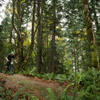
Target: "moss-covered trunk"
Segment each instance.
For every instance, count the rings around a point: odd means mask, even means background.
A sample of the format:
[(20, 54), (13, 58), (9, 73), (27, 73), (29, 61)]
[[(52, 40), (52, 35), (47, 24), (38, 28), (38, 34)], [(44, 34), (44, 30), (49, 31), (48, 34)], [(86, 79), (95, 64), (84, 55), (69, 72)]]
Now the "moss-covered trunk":
[(82, 0), (83, 5), (83, 9), (85, 17), (85, 21), (87, 30), (87, 36), (89, 47), (90, 56), (89, 61), (90, 59), (89, 63), (90, 61), (90, 66), (97, 67), (99, 67), (99, 59), (97, 49), (96, 41), (93, 29), (93, 26), (91, 18), (91, 14), (89, 10), (89, 5), (88, 0)]

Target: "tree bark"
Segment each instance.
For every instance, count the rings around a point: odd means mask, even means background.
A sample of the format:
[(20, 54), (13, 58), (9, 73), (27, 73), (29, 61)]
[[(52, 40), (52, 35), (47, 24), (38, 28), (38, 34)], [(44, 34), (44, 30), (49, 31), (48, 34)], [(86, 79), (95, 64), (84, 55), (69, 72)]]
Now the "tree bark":
[(42, 67), (42, 48), (43, 44), (42, 43), (42, 30), (41, 21), (42, 23), (41, 16), (41, 0), (37, 0), (37, 14), (38, 20), (37, 18), (38, 22), (38, 27), (37, 40), (37, 70), (40, 74)]
[[(86, 27), (87, 27), (87, 37), (88, 37), (88, 43), (89, 43), (89, 52), (90, 52), (90, 66), (93, 66), (93, 67), (99, 67), (98, 52), (97, 51), (96, 39), (95, 39), (94, 31), (93, 31), (93, 24), (92, 24), (91, 15), (89, 10), (89, 3), (88, 3), (88, 0), (82, 0), (82, 3), (83, 3), (83, 11), (84, 11), (84, 15), (85, 15), (85, 23), (86, 23)], [(94, 53), (94, 54), (91, 53)], [(95, 53), (95, 56), (94, 56)], [(95, 57), (95, 58), (94, 58)], [(94, 60), (95, 59), (95, 60)]]
[[(99, 26), (98, 19), (96, 11), (96, 6), (95, 8), (96, 4), (96, 1), (95, 0), (91, 0), (92, 5), (92, 9), (94, 17), (94, 18), (96, 29), (95, 37), (99, 37), (97, 36), (99, 36), (99, 32), (100, 28)], [(99, 68), (100, 64), (100, 58), (99, 60), (100, 57), (99, 50), (98, 46), (100, 45), (100, 41), (99, 43), (100, 39), (99, 41), (97, 38), (96, 39), (95, 41), (97, 45), (96, 50), (97, 54), (98, 66)]]
[(50, 74), (51, 72), (55, 72), (55, 68), (56, 66), (55, 61), (55, 57), (56, 49), (55, 42), (56, 28), (56, 1), (55, 0), (51, 1), (53, 2), (53, 17), (52, 15), (53, 19), (53, 31), (51, 43), (51, 47), (50, 58), (49, 70)]
[[(22, 67), (21, 65), (22, 65), (24, 57), (23, 56), (23, 38), (21, 34), (21, 28), (23, 15), (24, 15), (22, 11), (23, 11), (21, 7), (21, 4), (19, 0), (18, 1), (14, 0), (12, 1), (13, 3), (13, 9), (12, 20), (12, 24), (13, 28), (17, 34), (17, 45), (16, 52), (18, 59), (18, 66), (19, 68), (18, 69)], [(15, 26), (14, 22), (15, 23), (15, 16), (17, 19), (16, 23), (17, 22)], [(16, 17), (15, 15), (15, 10), (17, 11)]]
[(98, 32), (100, 28), (99, 26), (98, 19), (96, 11), (96, 6), (95, 8), (96, 4), (96, 1), (95, 0), (91, 0), (92, 6), (92, 10), (94, 15), (94, 19), (96, 27), (96, 31)]
[(35, 21), (35, 14), (36, 4), (36, 0), (34, 0), (33, 3), (33, 8), (32, 12), (33, 10), (32, 15), (32, 25), (31, 38), (31, 43), (30, 48), (30, 52), (31, 54), (34, 46), (34, 41), (35, 33), (34, 29), (35, 25), (34, 27)]

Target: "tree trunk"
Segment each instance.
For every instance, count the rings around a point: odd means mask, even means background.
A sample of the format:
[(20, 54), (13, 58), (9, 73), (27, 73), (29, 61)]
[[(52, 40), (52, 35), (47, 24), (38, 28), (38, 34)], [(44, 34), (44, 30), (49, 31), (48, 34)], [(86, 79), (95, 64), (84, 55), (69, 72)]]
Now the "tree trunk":
[(95, 8), (96, 4), (96, 0), (91, 0), (92, 6), (92, 10), (94, 15), (94, 19), (96, 27), (96, 31), (98, 32), (100, 28), (99, 26), (98, 19), (96, 11), (96, 6)]
[(51, 47), (50, 58), (49, 70), (50, 74), (51, 72), (55, 72), (55, 65), (56, 67), (55, 61), (55, 57), (56, 49), (55, 42), (56, 28), (56, 4), (55, 0), (51, 1), (53, 2), (53, 31), (51, 43)]
[(86, 26), (87, 28), (87, 34), (89, 46), (90, 58), (90, 66), (97, 67), (99, 67), (99, 63), (97, 49), (96, 41), (95, 36), (93, 30), (93, 26), (91, 18), (91, 14), (90, 14), (88, 0), (82, 0), (83, 5), (83, 9), (85, 17)]
[(37, 0), (37, 14), (38, 20), (37, 18), (38, 22), (38, 27), (37, 40), (37, 70), (40, 74), (42, 67), (42, 30), (41, 21), (42, 23), (41, 16), (41, 0)]
[[(16, 0), (13, 0), (13, 14), (12, 14), (12, 26), (13, 26), (13, 28), (17, 34), (17, 48), (16, 48), (16, 53), (18, 58), (18, 67), (20, 67), (18, 69), (22, 67), (21, 65), (22, 65), (23, 62), (23, 59), (24, 57), (23, 57), (23, 37), (21, 36), (21, 25), (22, 25), (23, 12), (22, 12), (21, 4), (19, 0), (17, 1)], [(17, 11), (16, 17), (17, 17), (17, 24), (16, 25), (14, 24), (16, 22), (14, 21), (15, 19), (14, 18), (15, 17), (15, 10)], [(15, 9), (16, 8), (16, 9)]]
[(33, 4), (33, 8), (32, 12), (33, 10), (32, 15), (32, 25), (31, 38), (31, 42), (30, 49), (30, 53), (31, 55), (34, 45), (34, 40), (35, 34), (34, 30), (35, 18), (35, 14), (36, 4), (36, 0), (34, 0)]
[[(98, 17), (96, 11), (96, 6), (95, 8), (96, 4), (96, 0), (91, 0), (92, 5), (92, 9), (93, 13), (94, 17), (93, 15), (94, 19), (96, 28), (96, 37), (99, 37), (100, 33), (100, 27), (98, 21)], [(98, 38), (96, 38), (96, 42), (98, 46), (97, 46), (98, 48), (97, 49), (98, 56), (98, 60), (100, 63), (100, 58), (99, 60), (100, 57), (100, 53), (99, 55), (100, 48), (98, 47), (100, 44), (100, 41), (99, 43), (100, 39)]]

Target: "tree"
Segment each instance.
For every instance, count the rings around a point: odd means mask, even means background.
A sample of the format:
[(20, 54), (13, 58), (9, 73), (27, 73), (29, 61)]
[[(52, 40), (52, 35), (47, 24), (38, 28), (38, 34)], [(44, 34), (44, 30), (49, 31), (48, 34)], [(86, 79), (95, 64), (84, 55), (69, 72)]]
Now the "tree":
[(53, 8), (53, 13), (52, 18), (53, 16), (52, 20), (53, 18), (53, 23), (52, 27), (53, 25), (52, 30), (52, 35), (51, 46), (50, 55), (50, 59), (49, 72), (55, 72), (55, 66), (56, 68), (55, 62), (55, 58), (56, 54), (55, 56), (56, 52), (56, 46), (55, 42), (56, 30), (56, 20), (57, 22), (56, 17), (56, 0), (52, 0)]
[[(98, 4), (98, 1), (95, 0), (91, 0), (91, 10), (92, 12), (91, 12), (91, 16), (93, 14), (93, 17), (92, 18), (95, 23), (96, 30), (95, 31), (97, 31), (95, 32), (95, 36), (96, 36), (96, 42), (98, 46), (97, 50), (98, 49), (98, 53), (100, 51), (99, 44), (100, 44), (99, 40), (100, 41), (100, 39), (99, 39), (100, 25), (99, 25), (98, 16), (97, 16), (97, 8), (98, 8), (97, 4)], [(100, 58), (100, 54), (99, 54), (99, 58)], [(100, 61), (100, 59), (99, 60)], [(97, 8), (96, 7), (97, 7)]]
[[(85, 17), (86, 26), (87, 30), (87, 37), (89, 46), (90, 56), (90, 66), (99, 67), (99, 59), (97, 50), (97, 46), (95, 37), (93, 29), (93, 23), (92, 25), (91, 15), (89, 9), (89, 5), (88, 0), (82, 0), (84, 13)], [(94, 58), (95, 57), (96, 57), (95, 61)], [(93, 53), (95, 54), (92, 54)], [(96, 56), (94, 56), (94, 55), (95, 55)]]
[(41, 0), (37, 0), (37, 16), (38, 20), (37, 18), (38, 23), (38, 27), (37, 40), (37, 68), (39, 69), (37, 69), (40, 74), (42, 67), (42, 45), (43, 47), (42, 40), (42, 33), (43, 35), (42, 30), (42, 25), (41, 27), (42, 23), (42, 10), (41, 5), (42, 1)]

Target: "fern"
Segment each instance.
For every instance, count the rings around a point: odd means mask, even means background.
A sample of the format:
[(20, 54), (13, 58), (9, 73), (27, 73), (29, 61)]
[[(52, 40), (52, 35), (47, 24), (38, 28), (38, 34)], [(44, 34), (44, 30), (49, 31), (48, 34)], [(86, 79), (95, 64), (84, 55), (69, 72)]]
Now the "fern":
[(51, 88), (47, 88), (48, 94), (48, 96), (46, 96), (46, 100), (57, 100), (57, 98), (54, 93), (52, 89)]
[(18, 100), (20, 94), (21, 96), (22, 92), (22, 90), (25, 88), (23, 88), (19, 89), (19, 90), (14, 96), (13, 100)]

